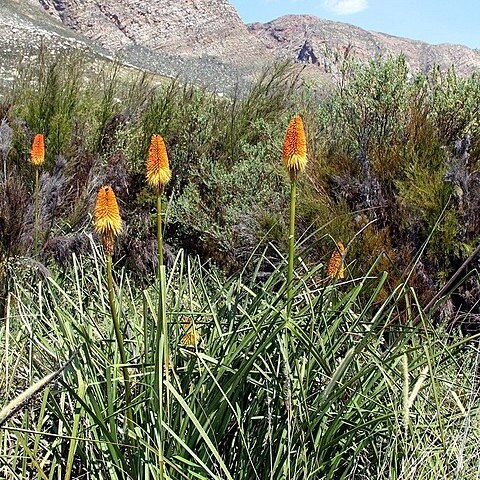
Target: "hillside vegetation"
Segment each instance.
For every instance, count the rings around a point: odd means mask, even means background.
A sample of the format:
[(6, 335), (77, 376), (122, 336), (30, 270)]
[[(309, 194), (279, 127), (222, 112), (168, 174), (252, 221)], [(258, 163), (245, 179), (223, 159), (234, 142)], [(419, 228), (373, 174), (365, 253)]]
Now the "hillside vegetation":
[[(352, 243), (348, 258), (351, 275), (363, 274), (378, 255), (382, 254), (382, 267), (399, 280), (420, 250), (425, 249), (411, 279), (427, 301), (476, 248), (480, 229), (479, 186), (480, 125), (478, 100), (480, 93), (480, 77), (460, 78), (453, 72), (410, 78), (402, 58), (366, 66), (346, 65), (343, 80), (334, 90), (299, 85), (286, 65), (268, 71), (245, 96), (227, 97), (173, 81), (163, 86), (153, 86), (145, 75), (129, 82), (113, 68), (89, 80), (84, 79), (80, 59), (51, 61), (45, 58), (20, 79), (1, 104), (3, 165), (1, 258), (31, 254), (32, 206), (24, 200), (32, 186), (33, 174), (27, 159), (34, 132), (45, 133), (47, 160), (40, 181), (43, 201), (40, 218), (42, 234), (41, 258), (47, 266), (52, 259), (63, 265), (87, 246), (93, 194), (100, 184), (114, 184), (126, 224), (117, 249), (117, 259), (142, 278), (155, 272), (154, 228), (149, 225), (151, 195), (145, 187), (144, 166), (151, 134), (161, 132), (170, 153), (174, 177), (166, 192), (169, 200), (167, 232), (169, 254), (181, 247), (231, 272), (239, 268), (257, 245), (281, 247), (287, 238), (285, 215), (288, 189), (279, 159), (285, 126), (294, 113), (302, 114), (306, 123), (310, 159), (299, 197), (300, 222), (310, 241), (303, 254), (314, 264), (328, 256), (334, 242), (323, 239), (326, 234), (335, 240), (350, 241), (368, 222), (373, 221)], [(479, 295), (478, 284), (469, 283), (458, 306), (468, 312)]]
[[(322, 88), (302, 83), (289, 65), (277, 65), (266, 71), (250, 90), (231, 97), (173, 81), (157, 86), (144, 74), (128, 80), (114, 67), (95, 75), (82, 69), (82, 58), (50, 58), (44, 54), (24, 72), (12, 88), (3, 92), (0, 107), (0, 362), (0, 476), (6, 478), (185, 479), (402, 479), (477, 479), (479, 450), (478, 322), (480, 298), (479, 249), (480, 215), (480, 77), (460, 78), (453, 72), (411, 76), (402, 57), (363, 65), (344, 63), (339, 84)], [(306, 171), (298, 175), (295, 271), (290, 271), (292, 227), (288, 217), (290, 182), (282, 164), (282, 144), (289, 120), (300, 113), (306, 128), (308, 159)], [(124, 227), (115, 242), (113, 261), (92, 227), (96, 195), (102, 185), (113, 186)], [(152, 134), (163, 135), (173, 175), (163, 191), (153, 191), (145, 181), (145, 164)], [(46, 162), (35, 171), (29, 159), (32, 142), (38, 132), (45, 135)], [(329, 275), (338, 240), (345, 244), (343, 279), (338, 269)], [(159, 254), (160, 232), (163, 236), (165, 268)], [(38, 206), (34, 198), (38, 171)]]

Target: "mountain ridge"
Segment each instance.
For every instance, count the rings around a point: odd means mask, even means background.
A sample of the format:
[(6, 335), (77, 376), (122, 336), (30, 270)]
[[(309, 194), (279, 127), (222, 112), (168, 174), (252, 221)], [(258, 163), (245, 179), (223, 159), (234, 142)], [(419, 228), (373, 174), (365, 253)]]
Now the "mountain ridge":
[(1, 67), (0, 75), (8, 76), (17, 50), (34, 50), (46, 39), (58, 50), (86, 50), (101, 57), (118, 59), (121, 63), (162, 76), (175, 77), (222, 91), (231, 90), (239, 80), (249, 81), (263, 68), (276, 60), (285, 59), (308, 65), (305, 72), (323, 79), (338, 75), (340, 62), (347, 56), (364, 62), (376, 58), (404, 54), (411, 71), (429, 71), (435, 64), (445, 71), (453, 65), (459, 74), (467, 75), (480, 70), (480, 52), (465, 46), (445, 43), (434, 45), (381, 32), (371, 32), (351, 24), (331, 21), (310, 15), (287, 15), (265, 23), (244, 24), (234, 7), (226, 0), (2, 0), (0, 7), (0, 47), (5, 55), (13, 57)]
[(157, 52), (160, 51), (182, 55), (210, 55), (224, 58), (232, 53), (235, 49), (242, 48), (243, 58), (257, 54), (256, 49), (262, 50), (262, 45), (248, 34), (247, 28), (232, 5), (228, 1), (220, 0), (147, 0), (38, 0), (39, 4), (52, 15), (71, 28), (96, 41), (113, 52), (119, 51), (124, 47), (132, 44), (141, 45)]
[(332, 67), (330, 58), (325, 53), (325, 47), (337, 53), (343, 53), (347, 50), (358, 59), (364, 61), (380, 56), (397, 56), (403, 53), (412, 71), (428, 71), (436, 64), (442, 69), (447, 69), (454, 65), (459, 74), (467, 75), (480, 70), (480, 53), (466, 46), (444, 43), (434, 45), (423, 41), (410, 39), (381, 32), (369, 31), (351, 24), (322, 19), (311, 15), (286, 15), (265, 23), (254, 23), (248, 25), (249, 31), (264, 43), (268, 50), (277, 58), (294, 58), (301, 61), (299, 57), (302, 48), (307, 44), (309, 55), (308, 63), (320, 65), (327, 70)]

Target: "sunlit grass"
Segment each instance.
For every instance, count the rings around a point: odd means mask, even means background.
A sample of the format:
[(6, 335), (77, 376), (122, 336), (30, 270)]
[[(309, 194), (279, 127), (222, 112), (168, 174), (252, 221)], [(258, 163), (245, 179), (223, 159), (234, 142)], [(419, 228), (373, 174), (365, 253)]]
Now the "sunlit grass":
[[(21, 478), (19, 467), (26, 457), (26, 468), (45, 478), (73, 467), (76, 476), (88, 472), (96, 478), (159, 478), (158, 453), (162, 440), (166, 475), (172, 478), (285, 478), (284, 464), (290, 451), (290, 478), (421, 478), (474, 478), (478, 457), (478, 353), (475, 341), (453, 335), (446, 343), (446, 330), (433, 326), (427, 314), (416, 328), (411, 320), (422, 312), (410, 288), (400, 285), (388, 300), (378, 303), (377, 296), (387, 276), (355, 278), (339, 285), (317, 285), (314, 279), (324, 268), (296, 271), (295, 297), (290, 324), (291, 340), (288, 359), (293, 371), (286, 377), (282, 335), (286, 309), (286, 277), (279, 271), (262, 283), (249, 276), (225, 279), (180, 252), (167, 276), (171, 377), (163, 383), (170, 396), (170, 415), (161, 421), (166, 434), (160, 435), (154, 377), (155, 373), (156, 288), (138, 290), (126, 274), (120, 274), (119, 304), (132, 383), (132, 402), (126, 404), (117, 345), (108, 310), (108, 294), (102, 279), (102, 258), (92, 249), (91, 261), (77, 260), (73, 272), (27, 287), (21, 277), (17, 278), (0, 347), (2, 366), (1, 388), (8, 400), (27, 386), (30, 378), (42, 378), (73, 354), (73, 359), (59, 383), (54, 383), (27, 408), (31, 429), (24, 432), (21, 413), (11, 418), (1, 431), (2, 471), (7, 478)], [(202, 327), (202, 342), (188, 347), (182, 342), (186, 317)], [(410, 309), (402, 324), (392, 322), (399, 313), (399, 302), (409, 302)], [(135, 429), (127, 435), (123, 419), (130, 408)], [(292, 416), (287, 437), (287, 401), (291, 401)], [(67, 452), (74, 466), (66, 464)], [(30, 357), (15, 352), (31, 352)]]

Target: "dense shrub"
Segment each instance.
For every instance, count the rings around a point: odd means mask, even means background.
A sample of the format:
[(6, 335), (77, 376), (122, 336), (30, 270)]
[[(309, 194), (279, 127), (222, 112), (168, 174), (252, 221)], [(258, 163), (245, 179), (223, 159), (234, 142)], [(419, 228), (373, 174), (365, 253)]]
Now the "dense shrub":
[[(259, 243), (281, 246), (286, 240), (283, 212), (287, 194), (279, 159), (281, 140), (289, 117), (299, 109), (306, 120), (309, 140), (309, 165), (299, 201), (302, 227), (312, 235), (303, 256), (314, 264), (330, 253), (334, 242), (321, 240), (325, 234), (348, 243), (360, 229), (365, 228), (349, 247), (350, 274), (362, 274), (378, 254), (385, 253), (379, 267), (393, 272), (391, 287), (401, 278), (416, 255), (428, 242), (417, 273), (411, 277), (427, 300), (475, 248), (480, 229), (479, 184), (480, 126), (478, 104), (480, 77), (461, 78), (453, 72), (411, 75), (403, 58), (374, 61), (367, 65), (345, 64), (341, 83), (320, 93), (300, 83), (289, 65), (279, 65), (264, 73), (250, 90), (231, 98), (174, 81), (155, 82), (145, 74), (130, 79), (117, 65), (96, 74), (85, 72), (80, 59), (50, 59), (44, 56), (4, 95), (3, 122), (14, 131), (7, 154), (3, 154), (7, 179), (3, 179), (3, 188), (15, 181), (23, 191), (32, 191), (33, 173), (27, 160), (32, 134), (41, 131), (46, 134), (47, 162), (41, 181), (42, 193), (56, 192), (55, 203), (50, 200), (41, 208), (42, 261), (68, 259), (64, 252), (75, 245), (79, 252), (91, 227), (89, 219), (94, 191), (102, 183), (112, 183), (116, 188), (127, 227), (119, 246), (118, 257), (141, 277), (153, 272), (155, 266), (154, 233), (149, 223), (151, 196), (144, 184), (144, 163), (151, 134), (162, 133), (168, 146), (174, 177), (166, 193), (169, 200), (167, 227), (170, 253), (180, 246), (231, 271), (237, 269)], [(31, 221), (32, 209), (28, 209), (24, 220), (26, 232)], [(20, 253), (30, 254), (30, 242), (21, 243)], [(2, 255), (8, 255), (7, 237), (2, 243)], [(475, 285), (466, 297), (475, 298)]]
[[(337, 88), (328, 100), (319, 104), (315, 125), (317, 141), (321, 138), (311, 165), (312, 189), (306, 208), (308, 221), (322, 226), (334, 217), (344, 219), (332, 234), (351, 235), (370, 220), (376, 220), (352, 246), (358, 261), (356, 265), (357, 271), (364, 271), (378, 253), (385, 252), (391, 264), (389, 270), (404, 273), (417, 252), (428, 242), (422, 264), (425, 275), (416, 278), (426, 298), (472, 251), (478, 242), (480, 227), (478, 214), (469, 209), (478, 204), (479, 189), (478, 152), (474, 150), (479, 138), (479, 113), (476, 100), (480, 86), (480, 77), (460, 78), (452, 71), (443, 74), (437, 70), (427, 75), (411, 76), (402, 57), (365, 65), (354, 65), (348, 70), (349, 80)], [(320, 196), (321, 204), (312, 209), (312, 205)]]

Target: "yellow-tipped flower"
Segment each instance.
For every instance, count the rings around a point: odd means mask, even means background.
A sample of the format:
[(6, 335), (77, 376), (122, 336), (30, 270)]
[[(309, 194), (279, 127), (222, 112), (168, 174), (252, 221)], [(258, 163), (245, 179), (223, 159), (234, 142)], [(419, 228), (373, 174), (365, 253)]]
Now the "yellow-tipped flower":
[(307, 152), (305, 132), (302, 119), (298, 114), (292, 118), (289, 124), (285, 136), (283, 148), (283, 163), (292, 180), (295, 180), (298, 173), (304, 170), (307, 162)]
[(345, 271), (343, 259), (345, 252), (345, 248), (342, 242), (339, 241), (329, 260), (327, 267), (327, 274), (328, 278), (333, 279), (341, 279), (345, 278)]
[(195, 326), (191, 319), (188, 319), (186, 323), (184, 324), (184, 328), (185, 332), (181, 339), (181, 345), (188, 347), (196, 347), (200, 344), (202, 334), (200, 329)]
[(113, 251), (115, 237), (117, 236), (122, 229), (122, 223), (116, 198), (113, 189), (109, 186), (104, 186), (99, 189), (97, 196), (94, 214), (94, 223), (95, 229), (101, 236), (105, 251), (108, 255), (112, 255)]
[(160, 191), (171, 179), (171, 173), (166, 147), (163, 138), (159, 135), (153, 135), (150, 144), (146, 169), (147, 171), (147, 181), (156, 191)]
[(43, 134), (36, 134), (33, 141), (31, 151), (31, 162), (35, 167), (39, 167), (43, 164), (45, 159), (44, 136)]

